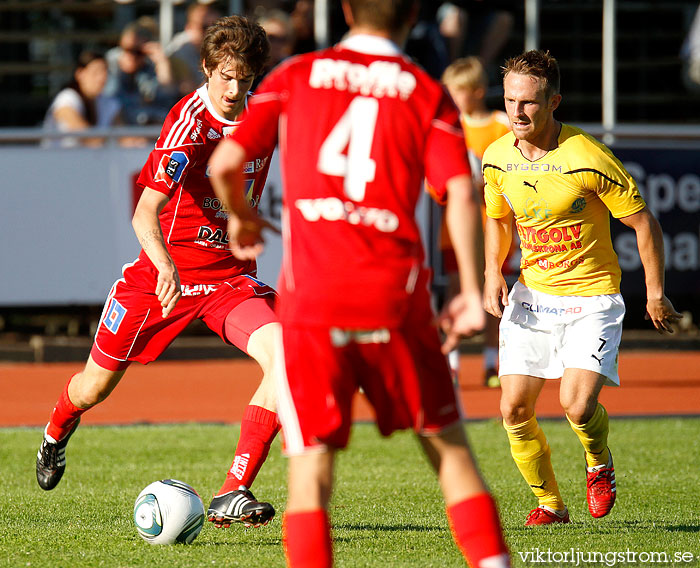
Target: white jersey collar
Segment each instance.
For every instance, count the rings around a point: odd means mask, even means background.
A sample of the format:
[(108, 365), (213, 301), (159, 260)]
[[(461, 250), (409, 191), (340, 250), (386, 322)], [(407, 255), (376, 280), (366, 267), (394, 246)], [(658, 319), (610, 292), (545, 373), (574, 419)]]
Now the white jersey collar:
[[(232, 121), (225, 118), (220, 115), (214, 108), (208, 93), (207, 85), (206, 83), (196, 90), (196, 91), (199, 96), (203, 101), (208, 111), (220, 122), (225, 124), (234, 125), (238, 124), (241, 120), (236, 120)], [(248, 110), (248, 97), (253, 93), (248, 92), (246, 97), (245, 104), (245, 109)]]
[(340, 47), (354, 51), (367, 54), (389, 56), (400, 56), (403, 54), (397, 44), (390, 40), (382, 37), (366, 34), (356, 34), (354, 35), (349, 35), (338, 44)]

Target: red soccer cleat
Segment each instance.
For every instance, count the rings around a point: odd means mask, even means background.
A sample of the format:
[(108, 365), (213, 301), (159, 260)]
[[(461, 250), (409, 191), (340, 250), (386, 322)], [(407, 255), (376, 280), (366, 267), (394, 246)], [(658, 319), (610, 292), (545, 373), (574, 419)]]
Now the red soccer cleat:
[(529, 512), (525, 525), (526, 526), (531, 526), (561, 523), (565, 524), (570, 523), (570, 519), (567, 507), (560, 513), (553, 509), (544, 505), (541, 505)]
[(587, 485), (587, 500), (590, 514), (595, 518), (600, 518), (605, 516), (611, 511), (616, 499), (616, 483), (612, 455), (611, 452), (607, 465), (604, 466), (586, 467)]

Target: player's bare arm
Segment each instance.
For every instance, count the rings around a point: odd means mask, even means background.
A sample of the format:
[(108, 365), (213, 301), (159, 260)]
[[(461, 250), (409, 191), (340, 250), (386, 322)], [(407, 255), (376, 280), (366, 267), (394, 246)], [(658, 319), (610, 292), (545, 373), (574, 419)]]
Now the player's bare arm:
[(242, 146), (231, 139), (226, 139), (220, 143), (212, 154), (209, 161), (211, 183), (217, 197), (227, 204), (228, 212), (228, 236), (232, 253), (238, 258), (244, 260), (253, 259), (261, 253), (264, 247), (264, 240), (262, 236), (262, 229), (267, 228), (276, 229), (256, 213), (245, 200), (243, 182), (243, 170), (246, 154)]
[(173, 309), (181, 297), (181, 288), (177, 269), (166, 247), (159, 219), (159, 214), (168, 201), (168, 197), (159, 191), (146, 187), (139, 200), (132, 221), (132, 225), (142, 247), (145, 252), (158, 271), (158, 278), (155, 292), (163, 308), (162, 317), (165, 318)]
[(479, 206), (470, 176), (461, 174), (447, 181), (447, 196), (446, 217), (448, 229), (458, 264), (460, 281), (460, 293), (451, 300), (440, 315), (440, 324), (447, 335), (443, 345), (443, 352), (448, 353), (457, 345), (460, 335), (469, 336), (483, 329), (485, 322), (481, 296), (483, 261), (483, 245)]
[(493, 316), (501, 318), (502, 314), (502, 306), (508, 305), (508, 287), (502, 274), (502, 265), (506, 258), (512, 242), (512, 220), (513, 216), (512, 212), (502, 218), (498, 219), (487, 218), (485, 224), (485, 271), (484, 294), (484, 309)]
[(664, 258), (663, 237), (660, 225), (650, 210), (646, 208), (634, 214), (620, 219), (627, 226), (635, 230), (640, 258), (644, 269), (647, 294), (646, 316), (660, 333), (673, 333), (672, 325), (677, 322), (682, 316), (676, 311), (664, 292)]

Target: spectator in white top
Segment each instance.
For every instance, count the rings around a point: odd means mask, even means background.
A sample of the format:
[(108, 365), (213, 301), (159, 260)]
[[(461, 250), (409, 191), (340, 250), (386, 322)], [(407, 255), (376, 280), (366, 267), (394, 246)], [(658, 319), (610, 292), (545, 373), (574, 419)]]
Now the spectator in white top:
[[(55, 96), (47, 112), (44, 122), (44, 129), (69, 133), (95, 127), (108, 127), (114, 122), (119, 110), (118, 103), (101, 95), (107, 80), (107, 65), (103, 55), (90, 51), (83, 51), (79, 56), (71, 81)], [(87, 146), (100, 146), (104, 141), (100, 138), (80, 138), (68, 136), (59, 139), (58, 145), (65, 147), (73, 147), (81, 144)], [(54, 145), (52, 140), (47, 140), (48, 145)]]

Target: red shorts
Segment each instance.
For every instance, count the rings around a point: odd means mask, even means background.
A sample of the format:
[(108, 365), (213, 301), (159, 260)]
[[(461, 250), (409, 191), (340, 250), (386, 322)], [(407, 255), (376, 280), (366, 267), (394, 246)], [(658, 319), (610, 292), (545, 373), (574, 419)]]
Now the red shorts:
[[(106, 301), (90, 355), (98, 365), (108, 370), (123, 370), (134, 360), (145, 364), (157, 359), (176, 337), (195, 319), (200, 319), (226, 342), (246, 351), (249, 335), (265, 324), (278, 321), (274, 311), (275, 292), (272, 288), (250, 276), (242, 275), (221, 283), (182, 285), (183, 294), (173, 310), (166, 318), (162, 319), (162, 307), (155, 294), (156, 278), (155, 271), (144, 263), (139, 262), (124, 269), (124, 277), (115, 283)], [(233, 315), (226, 326), (226, 321), (229, 314)]]
[(459, 421), (461, 417), (445, 356), (440, 352), (440, 342), (427, 295), (420, 292), (421, 299), (412, 305), (407, 320), (397, 329), (353, 330), (282, 324), (282, 348), (276, 351), (284, 356), (283, 372), (278, 374), (278, 411), (283, 427), (286, 455), (298, 455), (325, 446), (341, 449), (347, 445), (352, 421), (351, 408), (353, 396), (360, 387), (375, 410), (377, 424), (381, 434), (387, 436), (396, 430), (411, 428), (422, 435), (436, 434)]

